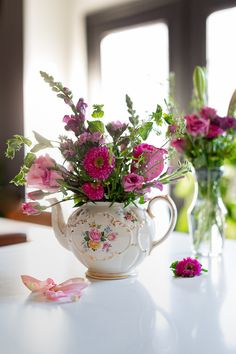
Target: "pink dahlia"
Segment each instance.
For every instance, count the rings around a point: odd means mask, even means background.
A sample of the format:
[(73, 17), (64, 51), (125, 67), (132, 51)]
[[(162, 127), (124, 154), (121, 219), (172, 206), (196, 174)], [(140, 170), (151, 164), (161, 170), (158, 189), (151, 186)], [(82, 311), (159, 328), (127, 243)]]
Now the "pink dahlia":
[(198, 260), (188, 257), (176, 263), (175, 274), (176, 276), (187, 277), (192, 277), (200, 275), (201, 271), (202, 271), (202, 267)]
[(95, 183), (87, 182), (82, 185), (82, 189), (83, 191), (90, 200), (100, 200), (102, 199), (104, 195), (104, 191), (103, 186), (99, 183)]
[(89, 176), (99, 180), (106, 179), (107, 179), (113, 170), (115, 165), (115, 160), (114, 156), (111, 156), (107, 147), (103, 146), (101, 147), (94, 147), (89, 150), (86, 154), (84, 159), (83, 164), (85, 170)]
[(137, 171), (142, 171), (142, 175), (144, 176), (145, 181), (150, 181), (159, 176), (162, 172), (164, 168), (164, 155), (168, 153), (165, 149), (155, 148), (157, 147), (144, 143), (134, 146), (133, 155), (135, 159), (133, 162), (133, 164), (130, 172), (137, 173)]

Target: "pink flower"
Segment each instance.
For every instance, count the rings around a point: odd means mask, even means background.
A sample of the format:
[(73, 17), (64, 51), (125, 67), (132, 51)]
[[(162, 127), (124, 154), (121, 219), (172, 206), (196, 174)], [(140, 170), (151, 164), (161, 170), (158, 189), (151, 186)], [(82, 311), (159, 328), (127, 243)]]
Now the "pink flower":
[(108, 252), (110, 247), (111, 247), (111, 244), (108, 242), (104, 242), (103, 244), (103, 248), (102, 249), (106, 251), (107, 252)]
[(41, 212), (41, 208), (39, 203), (37, 202), (26, 202), (21, 205), (22, 211), (24, 214), (31, 215), (39, 215)]
[(113, 232), (112, 232), (108, 235), (107, 239), (110, 241), (114, 241), (116, 238), (116, 234)]
[(113, 170), (115, 165), (115, 160), (114, 156), (111, 156), (107, 147), (103, 146), (101, 147), (94, 147), (89, 150), (86, 154), (83, 163), (84, 168), (88, 175), (93, 178), (102, 180), (103, 179), (107, 179)]
[[(131, 172), (137, 173), (135, 172), (138, 170), (142, 171), (145, 181), (150, 181), (159, 176), (162, 172), (164, 168), (164, 156), (168, 152), (164, 149), (160, 149), (148, 144), (144, 143), (134, 146), (133, 155), (135, 159), (131, 168)], [(139, 163), (138, 160), (142, 160)]]
[(187, 141), (183, 138), (177, 138), (171, 141), (171, 146), (175, 148), (177, 152), (182, 153), (184, 152), (187, 147)]
[(212, 120), (213, 119), (217, 116), (216, 111), (215, 109), (208, 107), (203, 107), (200, 111), (200, 116), (205, 119), (208, 120), (208, 119)]
[(135, 173), (131, 173), (123, 177), (122, 181), (122, 185), (124, 189), (125, 192), (129, 192), (134, 190), (142, 188), (142, 184), (144, 181), (144, 177), (141, 176)]
[(36, 188), (44, 190), (51, 192), (54, 192), (58, 190), (60, 186), (57, 180), (62, 178), (61, 174), (53, 169), (54, 168), (56, 167), (56, 163), (47, 153), (45, 156), (41, 156), (36, 159), (30, 168), (29, 171), (26, 176), (27, 184), (29, 187)]
[(95, 132), (93, 133), (83, 132), (79, 137), (77, 144), (80, 145), (84, 144), (89, 141), (94, 143), (99, 142), (101, 143), (103, 135), (99, 132)]
[(158, 190), (163, 191), (163, 184), (156, 180), (157, 181), (153, 181), (152, 187), (155, 188), (160, 189)]
[(196, 115), (189, 115), (185, 117), (187, 125), (187, 127), (186, 125), (187, 131), (190, 135), (195, 136), (199, 135), (206, 136), (208, 132), (210, 121), (203, 118), (200, 118)]
[(106, 125), (106, 128), (108, 132), (113, 138), (118, 139), (126, 129), (127, 128), (127, 124), (119, 121), (112, 121)]
[(205, 137), (210, 138), (214, 138), (218, 136), (223, 134), (224, 132), (225, 131), (218, 126), (213, 124), (210, 124), (207, 136)]
[(41, 302), (43, 299), (53, 301), (58, 301), (69, 302), (78, 300), (82, 294), (82, 292), (89, 284), (82, 278), (73, 278), (66, 281), (60, 284), (56, 284), (53, 279), (49, 278), (44, 281), (39, 280), (30, 276), (22, 275), (21, 277), (22, 281), (26, 287), (34, 293), (34, 295), (38, 295)]
[(198, 261), (197, 259), (193, 259), (193, 258), (188, 257), (186, 258), (185, 258), (180, 261), (173, 262), (170, 267), (176, 276), (185, 277), (192, 277), (200, 275), (201, 272), (206, 270), (202, 268), (202, 266)]
[(87, 182), (82, 185), (82, 189), (83, 191), (90, 200), (100, 200), (103, 198), (104, 194), (104, 190), (102, 184), (96, 182), (92, 183), (91, 182)]
[(100, 242), (101, 238), (101, 233), (98, 229), (94, 228), (92, 228), (91, 230), (90, 228), (89, 235), (90, 240), (94, 241), (95, 242)]

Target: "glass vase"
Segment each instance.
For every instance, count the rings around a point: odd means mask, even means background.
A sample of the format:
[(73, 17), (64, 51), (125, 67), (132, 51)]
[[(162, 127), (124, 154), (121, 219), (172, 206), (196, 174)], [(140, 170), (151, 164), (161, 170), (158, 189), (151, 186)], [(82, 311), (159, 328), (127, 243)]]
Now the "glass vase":
[(223, 250), (224, 239), (225, 219), (227, 211), (224, 204), (221, 196), (220, 185), (223, 169), (219, 167), (213, 169), (203, 168), (195, 170), (195, 190), (193, 200), (188, 212), (188, 217), (189, 231), (192, 238), (192, 243), (193, 251), (196, 255), (207, 256), (216, 256), (221, 254)]

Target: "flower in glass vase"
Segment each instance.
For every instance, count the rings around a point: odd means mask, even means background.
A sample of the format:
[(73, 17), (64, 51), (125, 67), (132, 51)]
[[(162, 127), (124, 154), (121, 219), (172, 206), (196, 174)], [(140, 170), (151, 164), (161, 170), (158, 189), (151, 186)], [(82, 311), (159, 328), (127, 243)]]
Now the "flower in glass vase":
[(193, 106), (193, 113), (179, 117), (175, 117), (172, 129), (168, 129), (168, 135), (171, 140), (171, 146), (183, 156), (191, 162), (194, 169), (195, 177), (195, 192), (193, 200), (189, 210), (188, 217), (189, 230), (193, 239), (193, 247), (196, 254), (205, 255), (219, 255), (222, 251), (224, 238), (224, 234), (226, 210), (223, 203), (220, 192), (220, 183), (223, 172), (223, 168), (225, 161), (236, 158), (236, 119), (234, 118), (236, 105), (236, 90), (231, 99), (228, 111), (226, 116), (220, 116), (215, 109), (207, 106), (206, 99), (206, 73), (204, 69), (200, 67), (196, 67), (193, 74), (193, 81), (194, 87), (192, 104)]

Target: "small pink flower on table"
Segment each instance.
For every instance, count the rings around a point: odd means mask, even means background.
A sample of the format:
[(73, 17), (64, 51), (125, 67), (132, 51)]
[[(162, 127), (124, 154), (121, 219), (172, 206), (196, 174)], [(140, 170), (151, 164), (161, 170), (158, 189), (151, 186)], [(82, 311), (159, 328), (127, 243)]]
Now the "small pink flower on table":
[(172, 263), (170, 267), (176, 277), (191, 277), (198, 276), (201, 274), (202, 270), (203, 272), (207, 272), (207, 270), (203, 268), (199, 261), (195, 258), (188, 257), (186, 258), (185, 258), (180, 261), (176, 261)]

